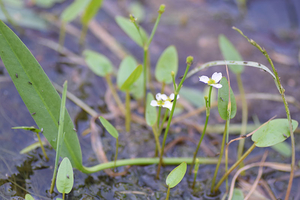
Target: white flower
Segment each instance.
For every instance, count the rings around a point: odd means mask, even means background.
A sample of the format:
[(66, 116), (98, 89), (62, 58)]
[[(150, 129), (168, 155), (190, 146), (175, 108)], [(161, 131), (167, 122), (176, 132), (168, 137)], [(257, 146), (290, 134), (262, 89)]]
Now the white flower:
[[(175, 96), (173, 93), (168, 97), (167, 95), (159, 93), (157, 93), (156, 95), (156, 99), (158, 100), (152, 100), (150, 104), (152, 106), (159, 106), (159, 107), (161, 106), (169, 109), (170, 110), (171, 110), (173, 105), (173, 101)], [(179, 97), (179, 95), (177, 95), (177, 100)]]
[(222, 86), (223, 85), (217, 83), (222, 79), (222, 75), (221, 71), (220, 73), (215, 72), (212, 76), (212, 78), (208, 78), (207, 76), (203, 76), (199, 77), (199, 81), (203, 82), (207, 84), (216, 88), (221, 88)]

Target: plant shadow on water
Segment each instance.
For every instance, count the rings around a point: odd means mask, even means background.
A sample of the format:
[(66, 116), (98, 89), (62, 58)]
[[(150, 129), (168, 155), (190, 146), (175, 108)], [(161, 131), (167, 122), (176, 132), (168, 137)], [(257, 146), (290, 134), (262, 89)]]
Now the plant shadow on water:
[[(7, 199), (11, 197), (25, 197), (25, 189), (35, 194), (37, 199), (50, 199), (50, 195), (46, 192), (49, 188), (55, 156), (54, 150), (50, 148), (45, 148), (50, 159), (47, 163), (42, 157), (42, 149), (37, 149), (25, 156), (18, 154), (20, 150), (33, 142), (33, 134), (28, 132), (11, 130), (11, 126), (35, 124), (11, 81), (0, 85), (1, 98), (0, 123), (2, 129), (0, 137), (1, 149), (0, 171), (2, 175), (0, 182), (0, 198)], [(237, 9), (230, 4), (221, 3), (217, 6), (211, 2), (202, 5), (208, 10), (201, 13), (193, 8), (194, 3), (189, 4), (179, 16), (177, 11), (185, 2), (177, 3), (167, 2), (171, 10), (169, 15), (174, 17), (162, 19), (162, 25), (154, 39), (152, 48), (153, 60), (157, 60), (162, 50), (170, 44), (174, 44), (178, 47), (179, 57), (179, 66), (184, 66), (185, 56), (189, 54), (194, 55), (199, 62), (213, 60), (221, 56), (211, 53), (216, 51), (216, 42), (210, 34), (214, 32), (216, 38), (219, 33), (230, 35), (233, 31), (228, 28), (233, 24), (245, 27), (242, 23), (234, 20)], [(103, 172), (87, 175), (75, 170), (75, 185), (67, 199), (165, 199), (167, 187), (164, 182), (169, 172), (175, 167), (167, 166), (162, 168), (161, 180), (156, 180), (156, 165), (142, 167), (136, 166), (131, 167), (127, 175), (115, 178), (111, 178)], [(40, 63), (52, 81), (60, 83), (65, 79), (72, 80), (69, 91), (84, 99), (87, 104), (104, 114), (107, 110), (104, 98), (104, 81), (99, 79), (86, 68), (81, 66), (72, 67), (64, 64), (64, 58), (59, 57), (56, 53), (35, 43), (34, 37), (53, 37), (54, 31), (41, 33), (28, 30), (30, 34), (26, 33), (22, 39), (35, 56), (40, 58)], [(132, 124), (132, 132), (120, 134), (119, 158), (142, 157), (150, 157), (154, 155), (154, 144), (153, 135), (141, 125)], [(171, 199), (211, 199), (204, 194), (211, 181), (215, 165), (200, 166), (196, 183), (196, 188), (193, 192), (190, 186), (193, 180), (189, 177), (184, 177), (183, 181), (171, 193)], [(290, 45), (292, 38), (285, 38), (284, 30), (280, 31), (283, 23), (272, 24), (274, 31), (269, 34), (268, 29), (259, 23), (254, 29), (258, 30), (252, 35), (262, 30), (266, 33), (257, 37), (262, 41), (266, 40), (269, 48), (273, 46), (295, 56), (295, 47), (288, 49), (283, 45)], [(292, 58), (289, 66), (279, 63), (279, 72), (286, 87), (286, 93), (300, 100), (300, 94), (295, 92), (299, 83), (300, 69), (295, 67), (296, 58)], [(276, 113), (280, 118), (285, 116), (282, 104), (270, 101), (258, 103), (254, 100), (249, 102), (249, 116), (258, 115), (261, 121), (266, 121)], [(250, 68), (248, 74), (243, 76), (246, 91), (276, 92), (276, 87), (268, 88), (273, 80), (257, 74)], [(142, 61), (142, 55), (132, 43), (119, 34), (117, 25), (110, 25), (113, 20), (108, 8), (95, 18), (105, 25), (112, 35), (121, 40), (124, 45)], [(82, 133), (89, 125), (89, 116), (71, 102), (67, 102), (67, 108), (72, 118), (75, 122), (78, 133)], [(189, 157), (193, 154), (196, 144), (189, 141), (184, 141), (167, 151), (166, 155), (170, 157), (183, 156)], [(78, 135), (82, 149), (83, 162), (91, 166), (98, 163), (90, 145), (90, 137)], [(190, 131), (183, 126), (177, 125), (173, 127), (173, 133), (166, 139), (168, 143), (179, 137), (192, 136), (198, 140), (200, 138), (197, 131)], [(102, 129), (101, 133), (103, 146), (109, 160), (114, 160), (115, 140)], [(86, 45), (102, 52), (106, 52), (117, 67), (118, 60), (89, 33)], [(215, 135), (210, 135), (203, 139), (211, 150), (206, 152), (218, 153), (217, 145), (210, 144), (221, 142), (221, 136)], [(245, 42), (241, 42), (244, 46), (238, 46), (250, 60), (254, 60), (259, 62), (263, 59), (261, 55), (253, 50), (246, 50), (247, 46)], [(288, 163), (290, 159), (279, 155), (275, 152), (269, 152), (269, 159), (275, 162), (283, 162)], [(282, 195), (287, 184), (286, 178), (282, 182), (275, 184), (273, 189), (277, 195)], [(284, 176), (282, 172), (271, 171), (264, 173), (263, 178), (266, 180)], [(249, 15), (246, 19), (255, 21), (255, 8), (259, 7), (259, 4), (251, 4), (248, 11)], [(74, 38), (67, 37), (65, 44), (70, 49), (79, 49)], [(255, 149), (250, 159), (258, 161), (263, 153), (263, 149)], [(298, 108), (291, 106), (293, 119), (299, 120), (300, 116)], [(149, 12), (156, 13), (153, 9), (159, 7), (154, 3), (146, 3), (146, 8)], [(187, 80), (184, 86), (196, 86), (196, 77)], [(292, 194), (296, 196), (299, 179), (294, 179)], [(258, 170), (254, 169), (246, 177), (251, 180), (255, 179)], [(231, 156), (235, 158), (237, 144), (232, 144), (230, 148)], [(123, 119), (116, 119), (115, 122), (118, 127), (123, 130)], [(207, 28), (208, 34), (199, 35), (204, 28), (210, 23), (214, 25)], [(149, 31), (152, 25), (149, 18), (145, 25)], [(232, 122), (241, 123), (241, 113)], [(197, 20), (203, 18), (204, 24), (197, 27)], [(237, 86), (233, 77), (232, 89), (237, 91)], [(184, 68), (179, 68), (179, 74), (184, 74)], [(207, 156), (203, 151), (199, 151), (200, 156)], [(196, 16), (188, 15), (191, 9)], [(245, 148), (249, 148), (251, 144), (246, 142)], [(196, 41), (198, 46), (189, 47)], [(218, 112), (212, 111), (213, 119)], [(225, 12), (228, 7), (233, 14)], [(204, 124), (203, 116), (198, 122)], [(170, 29), (174, 29), (173, 33), (170, 37)], [(123, 171), (124, 167), (120, 167), (117, 171)], [(225, 191), (225, 187), (221, 186), (221, 192)], [(194, 25), (185, 24), (185, 20)], [(272, 109), (279, 105), (281, 109)], [(53, 66), (57, 66), (57, 70), (53, 70)], [(296, 142), (300, 139), (296, 134)], [(262, 107), (268, 112), (262, 112)], [(278, 6), (276, 10), (281, 7), (277, 1)], [(217, 118), (216, 123), (222, 120)], [(236, 44), (244, 40), (240, 39)], [(60, 194), (54, 194), (56, 198)], [(219, 174), (223, 173), (222, 168)], [(212, 72), (209, 68), (208, 73)]]

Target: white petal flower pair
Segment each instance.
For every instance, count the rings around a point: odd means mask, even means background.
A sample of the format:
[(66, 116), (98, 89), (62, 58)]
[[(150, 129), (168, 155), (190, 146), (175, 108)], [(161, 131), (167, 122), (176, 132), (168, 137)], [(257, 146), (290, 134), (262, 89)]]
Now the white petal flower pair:
[[(168, 97), (167, 95), (159, 93), (157, 93), (156, 95), (156, 99), (158, 100), (152, 100), (150, 104), (152, 106), (157, 106), (161, 107), (161, 106), (169, 109), (170, 110), (172, 109), (174, 97), (175, 97), (174, 93), (173, 93)], [(177, 95), (177, 100), (179, 97), (179, 95)]]
[(199, 77), (199, 81), (203, 82), (207, 84), (216, 88), (221, 88), (222, 86), (223, 85), (217, 83), (222, 79), (222, 73), (219, 73), (215, 72), (212, 76), (212, 78), (206, 77), (208, 76), (203, 76)]

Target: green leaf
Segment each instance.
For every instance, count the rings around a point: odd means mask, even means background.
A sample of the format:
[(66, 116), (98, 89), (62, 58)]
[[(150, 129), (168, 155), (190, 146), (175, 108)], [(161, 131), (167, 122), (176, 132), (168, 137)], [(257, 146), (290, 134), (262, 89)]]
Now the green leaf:
[[(59, 116), (60, 112), (60, 105), (61, 101), (60, 97), (51, 83), (51, 82), (39, 64), (28, 49), (21, 41), (4, 23), (0, 21), (0, 56), (15, 86), (24, 102), (30, 113), (37, 113), (32, 116), (40, 130), (43, 127), (43, 134), (47, 139), (52, 147), (56, 149)], [(69, 115), (66, 110), (64, 127), (65, 137), (62, 147), (61, 154), (62, 157), (68, 157), (71, 161), (73, 166), (80, 170), (83, 169), (82, 164), (82, 159), (81, 150), (76, 131), (73, 130), (73, 124)]]
[[(231, 42), (227, 39), (227, 37), (221, 34), (220, 36), (219, 34), (219, 46), (223, 56), (225, 60), (243, 61), (242, 57)], [(230, 70), (234, 73), (237, 74), (242, 73), (244, 70), (244, 66), (242, 65), (228, 65)]]
[(71, 4), (62, 12), (61, 17), (62, 21), (67, 23), (72, 21), (86, 8), (91, 1), (92, 0), (76, 0)]
[(28, 127), (30, 126), (23, 126), (19, 127), (12, 127), (12, 129), (20, 129), (27, 130), (37, 133), (43, 132), (41, 130), (36, 128), (37, 127), (32, 126)]
[(288, 143), (284, 142), (283, 142), (276, 144), (270, 147), (272, 148), (283, 156), (289, 158), (287, 157), (291, 157), (292, 153), (291, 147)]
[[(265, 147), (272, 146), (281, 142), (287, 139), (290, 135), (289, 127), (289, 123), (287, 119), (274, 119), (269, 122), (254, 133), (251, 138), (253, 142), (256, 142), (256, 146), (259, 147)], [(294, 120), (292, 120), (293, 131), (295, 131), (298, 126), (298, 122)]]
[(197, 107), (201, 107), (205, 106), (205, 102), (203, 93), (200, 90), (186, 87), (182, 87), (180, 90), (180, 97), (182, 97), (188, 101), (192, 104)]
[(103, 2), (103, 0), (91, 0), (91, 1), (85, 10), (85, 11), (81, 19), (82, 23), (86, 25), (87, 25), (92, 18), (96, 15), (98, 11), (101, 7)]
[(30, 2), (33, 3), (38, 6), (41, 7), (45, 8), (49, 8), (53, 6), (54, 6), (55, 3), (60, 3), (64, 1), (65, 0), (35, 0)]
[[(24, 148), (20, 151), (20, 154), (24, 154), (29, 153), (29, 152), (34, 150), (39, 147), (41, 147), (41, 146), (40, 142), (36, 142)], [(46, 141), (42, 141), (42, 145), (45, 145), (43, 146), (47, 145)]]
[(162, 83), (163, 82), (167, 84), (171, 83), (172, 81), (172, 79), (171, 72), (174, 71), (175, 75), (176, 76), (178, 69), (178, 55), (175, 46), (169, 46), (168, 48), (164, 50), (164, 51), (160, 57), (156, 65), (155, 74), (157, 81)]
[(244, 195), (242, 190), (237, 188), (234, 188), (232, 200), (244, 200)]
[(73, 170), (72, 165), (70, 161), (66, 156), (62, 161), (59, 167), (56, 180), (56, 184), (57, 190), (61, 193), (63, 193), (68, 194), (72, 189), (74, 182)]
[(85, 57), (85, 61), (90, 69), (97, 75), (103, 77), (104, 77), (112, 73), (113, 71), (113, 66), (109, 59), (105, 56), (94, 51), (89, 50), (85, 50), (83, 53), (83, 54)]
[(152, 94), (150, 93), (147, 94), (146, 108), (146, 112), (145, 116), (147, 124), (152, 127), (156, 122), (157, 120), (157, 112), (156, 108), (150, 105), (151, 101), (155, 99), (154, 98)]
[(131, 86), (132, 86), (135, 81), (137, 81), (140, 76), (141, 75), (143, 70), (143, 66), (141, 65), (137, 66), (136, 68), (126, 80), (123, 84), (120, 89), (124, 91), (129, 90)]
[(183, 178), (186, 172), (187, 166), (188, 165), (184, 162), (182, 163), (170, 172), (171, 173), (167, 176), (166, 183), (170, 188), (171, 188), (175, 187)]
[[(115, 18), (116, 22), (123, 31), (134, 41), (140, 46), (142, 47), (145, 45), (143, 45), (147, 40), (148, 37), (146, 32), (145, 31), (142, 27), (139, 27), (141, 35), (140, 37), (140, 35), (139, 32), (135, 26), (130, 20), (130, 19), (119, 16), (118, 16)], [(141, 39), (141, 36), (143, 37)]]
[[(223, 120), (227, 120), (227, 111), (229, 96), (229, 88), (227, 80), (224, 76), (219, 83), (223, 86), (219, 89), (218, 90), (218, 110), (220, 115)], [(232, 90), (230, 87), (230, 92), (231, 108), (231, 112), (230, 119), (232, 119), (236, 114), (237, 107), (236, 105), (236, 101)]]
[(25, 196), (25, 200), (34, 200), (34, 199), (30, 194), (26, 194)]
[(118, 132), (112, 124), (104, 118), (100, 116), (99, 118), (102, 124), (105, 128), (113, 137), (117, 139), (119, 137), (119, 133)]

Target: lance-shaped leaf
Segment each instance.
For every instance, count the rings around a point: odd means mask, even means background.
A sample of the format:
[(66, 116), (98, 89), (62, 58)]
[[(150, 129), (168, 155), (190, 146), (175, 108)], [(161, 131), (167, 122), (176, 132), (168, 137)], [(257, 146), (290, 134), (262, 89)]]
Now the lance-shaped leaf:
[[(124, 58), (120, 64), (117, 76), (117, 85), (120, 89), (124, 83), (130, 75), (136, 68), (136, 67), (138, 64), (135, 59), (131, 56), (128, 56)], [(143, 76), (140, 76), (136, 82), (130, 87), (130, 91), (135, 99), (139, 99), (143, 97), (144, 96), (143, 81)]]
[[(222, 119), (227, 120), (227, 111), (229, 99), (229, 88), (227, 79), (224, 77), (223, 77), (220, 82), (221, 86), (222, 84), (222, 88), (218, 89), (218, 110), (220, 115)], [(232, 90), (230, 87), (230, 92), (231, 108), (231, 112), (230, 119), (232, 119), (236, 114), (237, 107), (236, 105), (236, 101)]]
[[(242, 61), (243, 60), (241, 56), (234, 46), (223, 34), (219, 35), (219, 47), (224, 58), (226, 60)], [(234, 73), (237, 74), (242, 73), (244, 70), (244, 66), (242, 65), (228, 65), (230, 70)]]
[(135, 26), (130, 20), (130, 19), (119, 16), (118, 15), (115, 19), (117, 23), (124, 32), (134, 41), (140, 46), (142, 47), (145, 45), (143, 45), (147, 40), (148, 37), (146, 32), (145, 31), (142, 27), (139, 27), (140, 33), (139, 32)]
[(150, 93), (147, 94), (146, 108), (146, 112), (145, 116), (147, 124), (152, 127), (157, 121), (157, 112), (156, 108), (150, 105), (151, 101), (155, 99), (154, 98), (152, 94)]
[(97, 75), (103, 77), (104, 77), (113, 72), (113, 66), (109, 59), (105, 56), (94, 51), (89, 50), (85, 50), (83, 53), (83, 54), (85, 57), (85, 61), (90, 69)]
[[(32, 116), (40, 130), (43, 128), (43, 134), (47, 139), (52, 147), (56, 149), (59, 116), (60, 114), (60, 107), (61, 101), (60, 97), (51, 83), (51, 82), (41, 67), (32, 54), (16, 35), (0, 20), (0, 56), (16, 88), (30, 113), (37, 113)], [(71, 161), (73, 166), (82, 171), (82, 159), (81, 150), (76, 131), (73, 130), (74, 127), (71, 118), (66, 110), (64, 128), (65, 136), (61, 151), (61, 157), (68, 157)]]
[(168, 48), (164, 50), (164, 51), (160, 57), (156, 65), (155, 74), (157, 81), (162, 83), (163, 82), (167, 84), (171, 83), (172, 82), (172, 78), (171, 74), (172, 70), (175, 74), (175, 76), (176, 76), (178, 69), (178, 55), (175, 46), (169, 46)]
[(85, 11), (81, 19), (82, 23), (86, 25), (87, 25), (92, 18), (96, 15), (98, 11), (101, 7), (103, 2), (103, 0), (91, 0), (91, 1), (85, 10)]
[(62, 12), (61, 17), (62, 21), (67, 23), (72, 21), (82, 12), (83, 12), (86, 7), (87, 7), (91, 0), (76, 0), (71, 4)]
[(119, 137), (119, 133), (118, 132), (112, 124), (104, 118), (100, 116), (99, 118), (101, 122), (104, 127), (113, 137), (117, 139)]
[(72, 189), (74, 182), (74, 180), (73, 169), (70, 161), (66, 156), (62, 161), (59, 167), (56, 180), (56, 184), (57, 190), (61, 193), (69, 194)]
[[(265, 147), (272, 146), (281, 142), (287, 139), (290, 135), (289, 127), (289, 123), (287, 119), (274, 119), (264, 126), (262, 127), (253, 134), (251, 138), (253, 142), (256, 142), (256, 146), (259, 147)], [(298, 126), (298, 122), (294, 120), (292, 120), (293, 131), (295, 131)]]
[(29, 126), (23, 126), (19, 127), (12, 127), (12, 129), (20, 129), (27, 130), (37, 133), (43, 132), (41, 130), (33, 126), (27, 127)]
[(182, 163), (170, 172), (171, 173), (167, 176), (166, 183), (170, 188), (171, 188), (175, 187), (183, 178), (186, 172), (187, 166), (188, 165), (184, 162)]
[(143, 66), (141, 65), (137, 66), (136, 68), (127, 79), (123, 84), (120, 89), (124, 91), (129, 90), (130, 90), (130, 87), (135, 83), (133, 82), (137, 81), (141, 74), (143, 70)]

